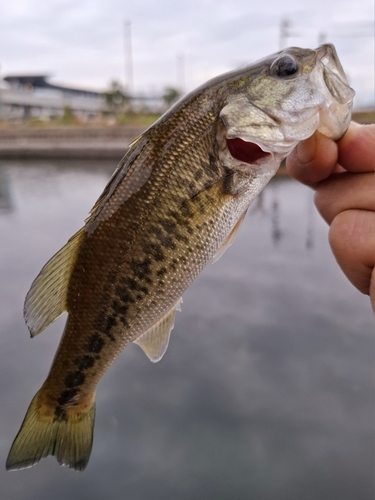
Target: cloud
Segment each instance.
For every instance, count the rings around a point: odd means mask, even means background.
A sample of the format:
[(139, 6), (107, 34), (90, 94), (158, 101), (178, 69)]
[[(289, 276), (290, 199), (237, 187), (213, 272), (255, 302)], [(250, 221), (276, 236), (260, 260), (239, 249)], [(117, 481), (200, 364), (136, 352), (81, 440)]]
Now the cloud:
[(97, 0), (80, 2), (55, 0), (47, 3), (41, 0), (22, 0), (16, 3), (9, 2), (3, 5), (0, 20), (0, 45), (2, 49), (1, 63), (3, 74), (18, 73), (51, 73), (62, 83), (104, 89), (112, 78), (124, 81), (124, 53), (123, 24), (125, 20), (131, 20), (135, 87), (139, 91), (159, 90), (168, 85), (176, 85), (176, 54), (185, 53), (186, 90), (190, 90), (212, 76), (260, 58), (279, 49), (280, 20), (287, 15), (293, 23), (288, 44), (313, 47), (317, 45), (319, 32), (325, 32), (337, 47), (344, 66), (350, 74), (362, 74), (355, 81), (358, 99), (364, 101), (371, 100), (374, 83), (373, 40), (366, 38), (344, 38), (335, 31), (335, 24), (347, 25), (373, 19), (373, 0), (363, 0), (360, 4), (354, 0), (325, 2), (318, 0), (313, 4), (287, 0), (281, 6), (272, 0), (256, 3), (240, 0), (229, 3), (223, 0), (202, 0), (180, 1), (177, 5), (168, 0), (145, 0), (129, 3), (118, 0)]

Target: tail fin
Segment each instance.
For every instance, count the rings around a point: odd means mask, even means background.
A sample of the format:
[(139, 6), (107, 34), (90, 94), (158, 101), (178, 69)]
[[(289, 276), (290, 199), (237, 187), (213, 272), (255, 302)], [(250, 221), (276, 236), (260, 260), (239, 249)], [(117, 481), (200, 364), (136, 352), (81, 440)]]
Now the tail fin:
[(81, 414), (67, 410), (65, 418), (56, 419), (53, 414), (46, 416), (40, 410), (39, 391), (31, 402), (21, 427), (13, 443), (6, 462), (6, 470), (13, 470), (31, 467), (49, 454), (55, 456), (60, 464), (78, 470), (84, 470), (87, 465), (92, 448), (95, 413), (95, 401), (86, 413)]

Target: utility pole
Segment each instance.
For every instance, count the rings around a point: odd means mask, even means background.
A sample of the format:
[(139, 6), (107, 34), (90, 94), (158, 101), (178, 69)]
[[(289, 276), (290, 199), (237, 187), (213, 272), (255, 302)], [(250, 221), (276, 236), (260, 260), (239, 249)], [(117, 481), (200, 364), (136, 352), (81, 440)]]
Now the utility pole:
[(279, 49), (280, 50), (282, 50), (287, 47), (288, 39), (291, 35), (290, 29), (291, 25), (291, 21), (287, 18), (284, 18), (281, 20), (280, 27)]
[(324, 31), (320, 31), (318, 37), (318, 45), (320, 45), (324, 44), (327, 40), (327, 33)]
[(124, 53), (125, 75), (125, 88), (127, 88), (127, 93), (132, 96), (134, 91), (133, 63), (132, 49), (132, 45), (131, 22), (129, 21), (124, 21)]
[(1, 64), (0, 66), (0, 121), (2, 118), (2, 79), (1, 68)]
[(183, 53), (176, 55), (176, 68), (177, 84), (177, 88), (181, 91), (179, 92), (184, 93), (185, 89), (185, 58)]

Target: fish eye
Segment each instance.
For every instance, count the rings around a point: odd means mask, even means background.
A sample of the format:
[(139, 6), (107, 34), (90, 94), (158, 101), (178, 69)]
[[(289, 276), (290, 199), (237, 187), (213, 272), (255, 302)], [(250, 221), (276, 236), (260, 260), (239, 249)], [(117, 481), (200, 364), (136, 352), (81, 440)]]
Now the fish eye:
[(275, 76), (282, 77), (287, 77), (295, 74), (298, 70), (298, 66), (295, 60), (290, 56), (284, 56), (275, 61), (271, 66), (271, 71)]

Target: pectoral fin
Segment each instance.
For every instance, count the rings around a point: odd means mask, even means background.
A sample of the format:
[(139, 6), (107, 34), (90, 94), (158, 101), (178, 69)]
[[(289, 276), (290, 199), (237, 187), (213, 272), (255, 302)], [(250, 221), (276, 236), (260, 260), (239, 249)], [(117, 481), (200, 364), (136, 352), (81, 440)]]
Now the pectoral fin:
[(180, 306), (182, 302), (182, 297), (172, 308), (148, 330), (135, 340), (133, 341), (140, 346), (152, 362), (157, 362), (161, 360), (168, 347), (171, 331), (174, 326), (175, 316), (176, 310), (181, 310)]
[(220, 259), (227, 249), (231, 246), (234, 241), (241, 226), (245, 218), (247, 211), (247, 209), (241, 216), (232, 230), (222, 245), (214, 256), (212, 262), (213, 263)]
[(30, 289), (26, 297), (24, 307), (24, 317), (32, 337), (44, 330), (47, 326), (67, 310), (66, 304), (68, 287), (70, 275), (75, 262), (80, 243), (84, 234), (84, 229), (81, 229), (69, 240), (67, 244), (48, 261), (32, 284)]

